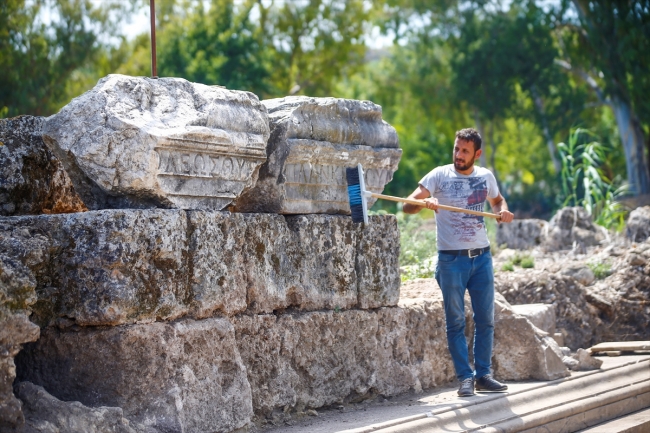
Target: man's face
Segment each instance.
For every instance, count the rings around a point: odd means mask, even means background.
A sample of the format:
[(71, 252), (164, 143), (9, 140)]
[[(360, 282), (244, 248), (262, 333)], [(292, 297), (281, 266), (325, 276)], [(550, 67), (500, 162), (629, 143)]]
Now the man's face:
[(480, 157), (480, 150), (475, 152), (474, 142), (460, 139), (456, 139), (455, 141), (453, 153), (454, 161), (454, 166), (457, 171), (462, 172), (470, 170), (474, 164), (476, 158)]

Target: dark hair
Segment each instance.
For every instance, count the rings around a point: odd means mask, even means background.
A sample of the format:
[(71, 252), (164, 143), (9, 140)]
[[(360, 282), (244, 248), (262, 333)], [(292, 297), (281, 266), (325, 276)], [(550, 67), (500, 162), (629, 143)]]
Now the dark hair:
[(476, 129), (472, 128), (466, 128), (456, 132), (455, 139), (460, 139), (465, 141), (469, 141), (473, 142), (475, 150), (476, 151), (480, 149), (482, 144), (482, 139), (479, 133)]

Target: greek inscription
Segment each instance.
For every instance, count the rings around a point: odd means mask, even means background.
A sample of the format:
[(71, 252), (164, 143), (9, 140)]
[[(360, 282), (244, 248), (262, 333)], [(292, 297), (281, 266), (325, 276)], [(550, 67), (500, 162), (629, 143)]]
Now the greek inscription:
[(299, 163), (297, 164), (287, 164), (285, 167), (284, 176), (288, 183), (316, 184), (329, 185), (345, 185), (344, 167), (331, 165), (316, 165), (308, 163)]
[(166, 150), (156, 150), (159, 160), (158, 169), (161, 174), (176, 175), (186, 175), (200, 177), (209, 177), (240, 181), (248, 179), (253, 168), (257, 162), (232, 156), (225, 156), (188, 152), (178, 152)]

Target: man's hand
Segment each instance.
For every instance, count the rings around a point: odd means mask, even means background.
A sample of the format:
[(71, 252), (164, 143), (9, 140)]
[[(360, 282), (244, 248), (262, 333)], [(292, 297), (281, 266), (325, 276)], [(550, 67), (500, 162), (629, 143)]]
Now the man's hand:
[[(417, 200), (424, 200), (431, 196), (430, 195), (429, 191), (420, 184), (417, 189), (407, 198)], [(424, 207), (413, 204), (406, 203), (403, 207), (403, 212), (409, 214), (416, 214)], [(437, 208), (437, 199), (432, 199), (435, 200), (435, 205)], [(426, 205), (427, 208), (434, 209), (430, 207)]]
[(503, 196), (500, 193), (497, 197), (493, 198), (487, 198), (491, 206), (494, 213), (499, 215), (499, 219), (497, 219), (497, 222), (502, 223), (509, 223), (513, 221), (514, 217), (513, 213), (509, 212), (507, 204)]
[(501, 223), (508, 223), (512, 222), (514, 218), (514, 214), (510, 212), (507, 210), (501, 210), (499, 213), (500, 217), (497, 221)]
[(432, 211), (438, 212), (438, 208), (439, 202), (438, 204), (438, 199), (433, 197), (430, 197), (423, 200), (425, 204), (427, 209), (434, 210)]

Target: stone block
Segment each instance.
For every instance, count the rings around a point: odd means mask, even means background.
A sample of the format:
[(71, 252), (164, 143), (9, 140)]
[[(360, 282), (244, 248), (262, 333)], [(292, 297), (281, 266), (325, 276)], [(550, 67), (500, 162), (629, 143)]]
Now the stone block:
[(400, 237), (396, 218), (392, 215), (385, 216), (371, 216), (368, 225), (359, 224), (357, 229), (360, 233), (356, 258), (356, 271), (358, 282), (358, 307), (363, 308), (376, 308), (386, 306), (396, 306), (399, 302), (401, 278), (399, 267), (400, 243)]
[[(350, 214), (345, 168), (363, 164), (367, 189), (379, 193), (392, 178), (401, 157), (396, 130), (381, 119), (381, 107), (370, 102), (331, 98), (317, 98), (294, 96), (263, 101), (268, 110), (271, 133), (267, 149), (268, 159), (261, 168), (259, 178), (254, 188), (235, 200), (231, 209), (240, 212), (267, 212), (285, 214), (337, 213)], [(369, 204), (375, 203), (373, 198)]]
[(373, 373), (376, 369), (376, 361), (372, 356), (376, 351), (377, 316), (371, 312), (354, 310), (337, 312), (312, 312), (301, 314), (240, 316), (233, 319), (240, 351), (247, 370), (253, 397), (253, 405), (256, 413), (269, 416), (275, 408), (316, 408), (345, 401), (347, 397), (367, 394), (374, 383)]
[(542, 244), (548, 227), (548, 222), (537, 219), (517, 219), (509, 224), (499, 224), (497, 228), (496, 243), (499, 246), (505, 245), (508, 248), (520, 250), (526, 250), (531, 249)]
[(562, 354), (559, 347), (554, 339), (544, 333), (539, 333), (529, 320), (516, 314), (501, 294), (496, 294), (495, 303), (495, 325), (492, 363), (495, 376), (502, 380), (524, 380), (528, 379), (545, 380), (554, 380), (571, 375), (562, 360)]
[[(292, 294), (293, 300), (303, 310), (329, 309), (345, 309), (357, 306), (358, 299), (358, 276), (354, 265), (359, 254), (359, 227), (353, 223), (349, 217), (326, 215), (299, 215), (285, 218), (294, 240), (294, 252), (298, 269), (299, 283), (302, 293)], [(383, 293), (383, 286), (376, 289)], [(392, 253), (387, 251), (386, 256)]]
[(38, 300), (33, 306), (35, 322), (42, 326), (99, 326), (172, 320), (188, 315), (199, 319), (221, 314), (229, 316), (246, 311), (250, 313), (267, 313), (292, 308), (305, 311), (328, 309), (373, 308), (395, 305), (399, 296), (398, 243), (399, 236), (394, 216), (376, 216), (368, 227), (354, 224), (349, 217), (330, 215), (285, 216), (266, 214), (234, 214), (216, 211), (149, 210), (103, 210), (76, 214), (9, 217), (0, 218), (0, 242), (12, 257), (17, 257), (34, 275)]
[(536, 327), (548, 333), (552, 336), (555, 334), (556, 319), (554, 306), (549, 304), (524, 304), (522, 305), (513, 305), (511, 306), (515, 314), (522, 316), (529, 320)]
[(269, 135), (268, 117), (265, 108), (253, 93), (238, 91), (231, 91), (221, 87), (192, 83), (180, 78), (153, 78), (110, 75), (99, 81), (93, 89), (74, 99), (58, 113), (48, 118), (42, 128), (43, 137), (64, 165), (77, 192), (90, 209), (121, 208), (144, 208), (223, 209), (236, 197), (255, 183), (260, 165), (266, 160), (266, 146)]
[(38, 342), (28, 345), (17, 357), (18, 370), (20, 378), (41, 386), (59, 400), (79, 402), (88, 407), (108, 406), (121, 408), (125, 418), (164, 432), (202, 433), (207, 431), (230, 432), (248, 424), (252, 416), (251, 392), (244, 365), (237, 349), (233, 327), (227, 319), (207, 319), (199, 321), (187, 319), (169, 323), (164, 322), (101, 328), (77, 328), (63, 331), (53, 328), (44, 329)]
[(44, 118), (28, 116), (21, 116), (10, 119), (0, 119), (0, 215), (18, 215), (81, 212), (88, 209), (76, 192), (69, 177), (60, 162), (43, 141), (41, 134)]
[(42, 326), (76, 324), (85, 326), (112, 325), (142, 321), (171, 320), (187, 313), (189, 301), (187, 266), (188, 261), (187, 222), (184, 212), (172, 210), (106, 210), (74, 214), (7, 218), (0, 220), (0, 240), (10, 245), (16, 257), (23, 257), (20, 251), (29, 251), (32, 244), (38, 247), (26, 259), (26, 264), (36, 275), (38, 300), (34, 305), (34, 320)]

